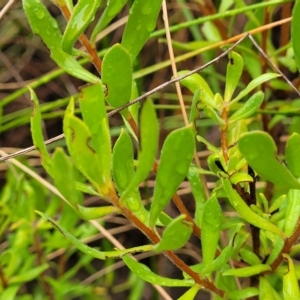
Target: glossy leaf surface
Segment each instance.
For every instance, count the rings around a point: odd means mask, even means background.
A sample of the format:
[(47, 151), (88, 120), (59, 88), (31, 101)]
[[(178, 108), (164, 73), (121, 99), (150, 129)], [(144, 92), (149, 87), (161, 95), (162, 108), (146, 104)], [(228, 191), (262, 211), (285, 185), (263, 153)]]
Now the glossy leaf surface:
[(111, 149), (111, 141), (108, 121), (104, 99), (103, 86), (99, 83), (97, 84), (88, 86), (83, 88), (80, 95), (80, 105), (84, 122), (88, 127), (91, 134), (91, 139), (87, 140), (86, 144), (91, 145), (90, 149), (93, 149), (95, 154), (97, 155), (98, 160), (101, 167), (101, 171), (98, 175), (103, 183), (105, 191), (105, 186), (110, 187), (112, 186), (111, 177), (111, 162), (112, 158)]
[(218, 200), (214, 194), (210, 199), (208, 199), (203, 208), (202, 220), (201, 229), (201, 238), (203, 258), (203, 262), (206, 266), (210, 264), (214, 259), (217, 248), (220, 235), (222, 220), (222, 212)]
[(277, 186), (285, 188), (299, 189), (300, 185), (298, 181), (294, 178), (287, 168), (283, 164), (279, 162), (276, 156), (277, 149), (275, 144), (272, 138), (265, 132), (253, 131), (254, 132), (245, 133), (240, 139), (238, 143), (239, 150), (244, 156), (251, 167), (256, 172), (265, 179), (273, 183)]
[(296, 227), (300, 214), (300, 190), (290, 189), (287, 195), (287, 204), (285, 218), (285, 224), (284, 231), (287, 236), (290, 237), (293, 233)]
[(117, 108), (129, 102), (131, 96), (132, 88), (132, 63), (131, 58), (129, 54), (126, 49), (119, 44), (114, 44), (106, 53), (103, 59), (102, 68), (102, 81), (104, 85), (106, 85), (107, 90), (105, 99), (112, 107)]
[(229, 119), (230, 123), (231, 123), (248, 118), (250, 116), (258, 110), (262, 103), (264, 98), (264, 96), (263, 92), (259, 91), (250, 97), (243, 105), (240, 109), (236, 111), (231, 115)]
[(106, 196), (110, 189), (112, 189), (111, 182), (108, 182), (106, 177), (101, 176), (102, 172), (102, 166), (99, 160), (99, 157), (96, 151), (91, 146), (92, 135), (87, 125), (81, 120), (73, 115), (71, 111), (73, 105), (72, 100), (66, 112), (64, 120), (64, 131), (69, 152), (75, 165), (85, 176), (88, 179), (93, 183), (99, 193), (104, 197)]
[[(206, 93), (211, 97), (209, 98), (214, 98), (214, 95), (210, 88), (208, 84), (199, 73), (195, 73), (181, 80), (180, 83), (184, 86), (188, 88), (191, 92), (195, 94), (196, 91), (200, 89), (202, 89), (206, 91)], [(184, 71), (186, 70), (178, 72), (178, 76), (182, 76), (190, 72), (191, 71)]]
[(65, 154), (63, 149), (57, 148), (53, 155), (53, 165), (52, 174), (56, 186), (60, 192), (70, 203), (72, 207), (76, 210), (76, 205), (80, 203), (80, 199), (79, 194), (76, 189), (76, 179), (74, 167), (72, 162), (70, 158)]
[(84, 69), (77, 61), (74, 57), (64, 52), (61, 45), (62, 39), (62, 35), (59, 29), (57, 22), (50, 14), (46, 8), (41, 2), (40, 0), (23, 0), (23, 6), (30, 25), (34, 33), (38, 34), (41, 38), (46, 46), (50, 50), (52, 59), (56, 62), (56, 64), (60, 67), (66, 72), (73, 76), (88, 82), (96, 82), (100, 79), (91, 73)]
[(230, 101), (239, 81), (242, 73), (244, 64), (243, 61), (242, 57), (237, 53), (233, 51), (232, 50), (229, 54), (229, 61), (227, 65), (226, 78), (226, 83), (224, 97), (224, 101), (226, 102), (230, 102)]
[(158, 124), (154, 107), (150, 100), (146, 100), (142, 108), (140, 120), (140, 142), (138, 156), (138, 164), (135, 175), (127, 188), (124, 192), (122, 196), (123, 199), (127, 197), (131, 191), (135, 189), (138, 185), (146, 179), (153, 166), (158, 145), (158, 137), (159, 131)]
[(251, 224), (259, 228), (267, 230), (272, 232), (280, 236), (284, 239), (285, 235), (281, 230), (271, 223), (257, 214), (250, 208), (247, 205), (244, 200), (243, 200), (235, 189), (233, 189), (232, 185), (228, 178), (223, 178), (221, 179), (222, 181), (223, 187), (225, 191), (230, 202), (235, 210), (239, 213), (240, 217), (241, 217)]
[(120, 213), (120, 211), (117, 207), (111, 206), (91, 207), (86, 207), (79, 205), (77, 205), (78, 214), (79, 214), (82, 219), (87, 220), (92, 220), (100, 218), (104, 216), (116, 213)]
[(87, 0), (79, 0), (75, 6), (71, 13), (71, 17), (69, 20), (62, 39), (62, 50), (69, 54), (73, 54), (73, 46), (78, 38), (84, 31), (92, 21), (98, 8), (101, 3), (101, 0), (95, 0), (91, 1)]
[(145, 281), (153, 284), (157, 284), (161, 286), (178, 287), (188, 286), (192, 286), (194, 285), (194, 281), (189, 279), (182, 279), (182, 280), (163, 277), (154, 273), (145, 265), (134, 260), (131, 256), (127, 255), (126, 255), (122, 257), (122, 258), (125, 263), (130, 270), (139, 277)]
[(290, 171), (296, 178), (300, 178), (300, 162), (299, 158), (300, 140), (300, 135), (297, 133), (293, 133), (288, 139), (286, 144), (285, 155), (286, 162)]
[(186, 222), (185, 219), (186, 219), (185, 215), (181, 215), (175, 219), (167, 226), (162, 235), (161, 240), (158, 244), (156, 244), (154, 249), (158, 252), (168, 250), (176, 250), (182, 248), (186, 243), (190, 237), (190, 236), (192, 232), (192, 224)]
[(200, 287), (196, 285), (194, 286), (193, 286), (187, 291), (179, 298), (177, 299), (180, 300), (190, 300), (194, 299), (198, 292), (200, 288)]
[(258, 288), (253, 287), (249, 287), (241, 290), (231, 291), (226, 293), (226, 295), (228, 298), (229, 299), (235, 300), (240, 299), (247, 299), (258, 295), (259, 293), (259, 292)]
[(161, 6), (162, 0), (154, 0), (150, 1), (140, 0), (135, 0), (131, 8), (129, 13), (129, 17), (125, 27), (123, 35), (121, 44), (127, 49), (131, 56), (133, 61), (134, 60), (148, 39), (151, 33), (156, 27), (156, 22)]
[(288, 272), (283, 275), (283, 299), (286, 300), (293, 300), (300, 299), (299, 285), (297, 276), (295, 268), (293, 261), (289, 255), (285, 254), (283, 254), (284, 258), (288, 261)]
[(157, 173), (153, 199), (151, 207), (149, 223), (151, 227), (153, 227), (161, 212), (173, 196), (187, 173), (194, 153), (195, 141), (193, 123), (188, 126), (174, 131), (169, 134), (164, 143), (162, 148), (160, 161)]
[(274, 73), (265, 73), (254, 79), (247, 85), (247, 87), (240, 92), (237, 97), (236, 97), (231, 101), (231, 105), (232, 104), (237, 102), (247, 95), (254, 89), (263, 83), (272, 79), (276, 78), (280, 76), (280, 74)]

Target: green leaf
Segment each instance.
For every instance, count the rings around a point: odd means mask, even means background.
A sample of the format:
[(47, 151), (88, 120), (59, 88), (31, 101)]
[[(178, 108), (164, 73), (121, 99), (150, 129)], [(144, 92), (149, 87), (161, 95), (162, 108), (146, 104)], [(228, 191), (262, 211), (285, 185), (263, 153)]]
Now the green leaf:
[(251, 265), (257, 265), (261, 263), (261, 262), (258, 256), (252, 251), (246, 248), (242, 248), (239, 253), (240, 253), (241, 258), (247, 263)]
[(270, 271), (271, 269), (270, 265), (261, 264), (257, 265), (234, 269), (229, 269), (222, 273), (223, 276), (229, 276), (244, 277), (248, 277), (259, 274), (266, 271)]
[(300, 161), (299, 157), (300, 141), (300, 136), (299, 134), (294, 132), (288, 139), (286, 144), (285, 155), (286, 162), (288, 167), (291, 172), (296, 178), (300, 178)]
[(202, 181), (201, 180), (198, 170), (199, 170), (198, 167), (192, 165), (189, 169), (187, 176), (188, 180), (190, 183), (191, 188), (195, 201), (195, 207), (196, 205), (195, 212), (195, 221), (198, 226), (199, 228), (200, 226), (201, 228), (203, 207), (206, 202), (206, 196)]
[(33, 112), (31, 116), (31, 133), (34, 145), (40, 153), (41, 157), (41, 161), (43, 166), (48, 173), (51, 174), (52, 165), (52, 161), (49, 154), (46, 146), (44, 142), (44, 139), (42, 129), (42, 121), (41, 114), (39, 106), (39, 103), (35, 93), (29, 86), (28, 88), (30, 92), (31, 98), (34, 108)]
[(134, 177), (134, 167), (133, 152), (133, 148), (132, 141), (129, 135), (122, 129), (121, 133), (114, 146), (113, 151), (113, 157), (112, 172), (115, 184), (118, 191), (120, 195), (125, 191)]
[(237, 97), (233, 99), (230, 103), (230, 106), (235, 103), (237, 102), (247, 95), (254, 89), (258, 86), (265, 82), (270, 80), (281, 76), (280, 74), (274, 73), (265, 73), (254, 79), (248, 84), (246, 88), (239, 93)]
[(194, 286), (193, 286), (189, 289), (179, 298), (177, 299), (180, 300), (193, 300), (197, 294), (200, 288), (200, 287), (196, 285)]
[(61, 44), (63, 51), (69, 54), (75, 54), (73, 51), (73, 46), (78, 38), (84, 31), (92, 21), (99, 6), (102, 0), (92, 0), (94, 1), (86, 0), (79, 0), (72, 11), (71, 17), (69, 20), (63, 36)]
[(76, 189), (76, 179), (74, 167), (72, 162), (70, 158), (65, 154), (63, 149), (57, 147), (53, 155), (53, 162), (52, 175), (54, 179), (55, 185), (63, 196), (68, 200), (70, 204), (75, 210), (77, 209), (76, 205), (80, 202), (79, 194)]
[[(114, 179), (115, 184), (120, 195), (122, 196), (125, 191), (132, 181), (135, 175), (134, 171), (133, 150), (132, 142), (130, 136), (122, 129), (121, 133), (119, 137), (114, 146), (113, 153), (113, 166), (112, 171)], [(126, 202), (127, 207), (136, 215), (142, 220), (145, 221), (147, 217), (148, 213), (145, 209), (143, 205), (142, 201), (140, 197), (138, 186), (137, 186), (127, 193), (126, 198), (123, 198)]]
[[(214, 99), (214, 95), (210, 87), (200, 74), (196, 73), (193, 74), (185, 78), (180, 81), (181, 84), (186, 87), (194, 94), (196, 93), (196, 91), (200, 89), (205, 90), (205, 91), (208, 95), (210, 98)], [(179, 77), (185, 75), (191, 71), (185, 70), (178, 72), (178, 75)]]
[(111, 206), (91, 207), (84, 207), (80, 205), (77, 205), (77, 211), (81, 218), (85, 220), (92, 220), (100, 218), (107, 215), (116, 213), (120, 213), (120, 209), (116, 208), (118, 207)]
[(92, 44), (95, 44), (95, 41), (97, 36), (110, 22), (122, 9), (126, 3), (128, 1), (124, 0), (107, 0), (106, 7), (93, 31), (91, 36), (91, 40)]
[(251, 224), (259, 228), (270, 231), (278, 235), (283, 239), (285, 239), (285, 235), (281, 230), (271, 223), (265, 219), (255, 213), (252, 209), (248, 207), (244, 200), (243, 200), (235, 189), (233, 189), (232, 185), (229, 179), (227, 178), (221, 178), (223, 186), (229, 200), (233, 207), (238, 213), (242, 218)]
[(230, 102), (230, 101), (239, 81), (242, 73), (244, 64), (243, 62), (243, 58), (237, 53), (233, 51), (232, 50), (229, 54), (229, 61), (227, 65), (226, 79), (226, 83), (224, 97), (224, 101), (226, 102)]
[(50, 50), (52, 59), (56, 62), (56, 64), (60, 67), (66, 72), (73, 76), (88, 82), (98, 82), (99, 78), (95, 76), (83, 68), (77, 61), (74, 57), (64, 52), (61, 45), (62, 39), (62, 35), (60, 31), (56, 20), (51, 16), (46, 7), (42, 4), (40, 0), (23, 0), (23, 6), (30, 25), (34, 33), (38, 34), (41, 38), (48, 49)]
[(258, 295), (259, 293), (259, 289), (255, 287), (250, 287), (240, 290), (231, 291), (226, 293), (227, 299), (237, 300), (238, 299), (247, 299)]
[(230, 123), (233, 123), (240, 120), (248, 118), (250, 116), (258, 110), (262, 103), (264, 98), (264, 93), (260, 91), (250, 97), (248, 101), (246, 101), (240, 109), (236, 111), (231, 115), (229, 119)]
[(153, 284), (157, 284), (161, 286), (176, 287), (187, 287), (192, 286), (195, 284), (193, 280), (189, 279), (174, 279), (161, 276), (154, 273), (145, 265), (134, 260), (131, 256), (127, 255), (126, 255), (122, 257), (122, 258), (125, 263), (130, 270), (139, 277), (145, 281), (150, 283)]
[(216, 270), (220, 270), (228, 261), (232, 256), (234, 251), (234, 242), (236, 235), (244, 224), (240, 223), (239, 222), (233, 232), (232, 237), (230, 241), (226, 247), (225, 247), (217, 258), (209, 264), (205, 266), (204, 267), (200, 272), (202, 276), (204, 276), (213, 272)]
[(0, 300), (14, 300), (16, 299), (16, 295), (21, 286), (21, 284), (17, 284), (15, 285), (11, 285), (6, 288), (2, 291), (0, 296)]
[(49, 265), (47, 264), (43, 264), (35, 268), (33, 268), (26, 272), (9, 278), (9, 284), (12, 285), (16, 284), (20, 284), (31, 281), (35, 279), (42, 273), (49, 268)]
[(154, 249), (157, 253), (158, 252), (169, 250), (176, 250), (182, 248), (186, 243), (190, 237), (190, 236), (192, 232), (192, 224), (188, 223), (185, 221), (186, 217), (185, 215), (180, 215), (180, 216), (176, 218), (167, 226), (162, 235), (161, 240), (158, 244), (155, 245)]
[(277, 299), (274, 294), (274, 291), (267, 278), (263, 276), (260, 276), (259, 279), (259, 299), (262, 300), (277, 300)]
[(254, 131), (252, 132), (246, 133), (239, 139), (238, 146), (240, 151), (246, 159), (252, 169), (265, 179), (273, 183), (277, 186), (287, 189), (300, 189), (300, 184), (292, 175), (289, 171), (283, 164), (279, 162), (276, 156), (277, 149), (275, 144), (273, 140), (267, 133), (258, 131)]
[(284, 231), (288, 238), (289, 237), (293, 234), (293, 233), (296, 227), (300, 214), (300, 190), (290, 189), (287, 195), (287, 202), (285, 218), (285, 224)]
[(292, 18), (291, 25), (291, 29), (292, 47), (293, 47), (295, 60), (299, 71), (300, 71), (300, 42), (299, 44), (300, 38), (300, 26), (299, 22), (300, 12), (300, 5), (299, 1), (295, 1), (295, 4), (293, 8)]
[[(72, 115), (73, 105), (73, 101), (71, 101), (66, 113), (64, 120), (64, 132), (69, 151), (71, 155), (73, 161), (75, 165), (84, 175), (89, 181), (93, 183), (100, 195), (105, 198), (108, 194), (113, 188), (112, 182), (107, 177), (101, 176), (102, 172), (102, 166), (99, 160), (99, 157), (97, 153), (90, 144), (92, 139), (92, 135), (87, 125), (83, 121)], [(111, 162), (105, 162), (107, 164)]]
[(208, 199), (203, 208), (202, 220), (201, 229), (201, 238), (203, 257), (203, 262), (205, 266), (209, 265), (214, 259), (215, 255), (218, 245), (218, 241), (219, 241), (222, 222), (222, 212), (218, 200), (214, 194)]
[(297, 276), (293, 261), (290, 257), (289, 255), (284, 253), (283, 256), (288, 262), (288, 272), (286, 272), (283, 276), (283, 299), (286, 300), (293, 300), (300, 299), (299, 285)]
[(150, 36), (150, 35), (155, 28), (157, 19), (161, 6), (162, 0), (155, 0), (149, 1), (139, 0), (135, 0), (131, 8), (129, 13), (129, 17), (125, 27), (123, 35), (121, 44), (127, 49), (130, 54), (133, 60), (134, 60)]
[(160, 164), (159, 164), (157, 173), (153, 199), (151, 207), (149, 222), (150, 226), (153, 227), (161, 212), (173, 196), (186, 175), (188, 171), (194, 153), (195, 141), (193, 124), (191, 124), (184, 128), (178, 129), (169, 134), (164, 143), (161, 153)]
[(106, 84), (107, 91), (106, 100), (112, 107), (117, 108), (124, 105), (129, 102), (131, 96), (132, 88), (132, 63), (131, 58), (129, 54), (126, 49), (119, 44), (116, 44), (108, 50), (105, 55), (103, 59), (102, 68), (102, 81), (105, 86)]
[(249, 174), (245, 173), (237, 172), (233, 174), (230, 177), (230, 181), (234, 184), (236, 185), (237, 184), (241, 182), (253, 182), (253, 179)]
[(156, 115), (154, 106), (150, 100), (146, 100), (142, 108), (140, 120), (140, 142), (138, 156), (138, 164), (135, 175), (131, 182), (122, 195), (122, 201), (142, 182), (146, 179), (149, 173), (152, 169), (153, 164), (155, 159), (158, 143), (159, 129)]
[(68, 232), (63, 228), (56, 222), (51, 218), (42, 212), (36, 211), (39, 215), (43, 217), (46, 221), (50, 222), (52, 226), (56, 228), (64, 237), (78, 249), (84, 253), (96, 258), (103, 260), (105, 259), (105, 255), (104, 252), (101, 252), (95, 249), (90, 247), (83, 243)]
[(90, 85), (82, 89), (80, 97), (80, 105), (84, 121), (87, 126), (88, 126), (91, 133), (91, 139), (85, 143), (90, 143), (96, 154), (98, 158), (99, 163), (101, 166), (101, 172), (97, 175), (102, 179), (104, 191), (108, 186), (112, 187), (111, 176), (111, 162), (112, 158), (111, 147), (111, 140), (107, 114), (106, 113), (106, 109), (104, 101), (104, 95), (102, 85), (99, 83), (94, 85)]

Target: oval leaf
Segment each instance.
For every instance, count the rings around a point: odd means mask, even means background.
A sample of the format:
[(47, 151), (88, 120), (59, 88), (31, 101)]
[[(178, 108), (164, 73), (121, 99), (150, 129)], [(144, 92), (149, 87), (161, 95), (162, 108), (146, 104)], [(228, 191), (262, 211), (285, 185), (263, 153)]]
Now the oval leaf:
[(140, 120), (140, 141), (138, 157), (138, 164), (135, 175), (131, 182), (127, 188), (122, 195), (122, 199), (126, 198), (130, 193), (133, 190), (142, 182), (146, 179), (153, 166), (158, 145), (158, 139), (159, 131), (158, 124), (154, 107), (150, 100), (146, 100), (142, 108)]
[(288, 272), (283, 275), (283, 299), (286, 300), (293, 300), (300, 299), (299, 285), (297, 276), (293, 261), (288, 254), (283, 254), (283, 256), (288, 262)]
[(111, 142), (110, 133), (104, 98), (103, 88), (101, 84), (97, 83), (83, 88), (80, 95), (80, 105), (84, 122), (88, 127), (91, 134), (91, 139), (86, 142), (91, 145), (97, 156), (99, 163), (101, 166), (101, 171), (98, 175), (98, 177), (102, 177), (102, 181), (108, 185), (112, 186), (111, 179), (111, 162), (112, 158), (111, 149)]
[(194, 153), (195, 141), (193, 124), (188, 125), (190, 126), (176, 130), (169, 134), (165, 141), (162, 149), (160, 161), (157, 173), (153, 199), (151, 207), (149, 223), (152, 228), (154, 226), (161, 212), (173, 196), (187, 173)]
[(108, 50), (103, 59), (102, 70), (102, 81), (105, 86), (106, 84), (107, 91), (106, 100), (112, 107), (117, 108), (125, 104), (130, 100), (132, 88), (132, 63), (131, 58), (128, 52), (120, 44), (116, 44)]
[(130, 10), (129, 15), (128, 21), (126, 24), (122, 38), (121, 44), (127, 49), (131, 56), (133, 61), (134, 60), (148, 39), (151, 33), (156, 27), (156, 22), (161, 6), (162, 0), (154, 0), (150, 1), (140, 0), (135, 0)]
[(300, 178), (300, 161), (299, 157), (300, 141), (300, 135), (297, 133), (293, 133), (288, 139), (286, 144), (285, 155), (286, 162), (290, 171), (296, 178)]
[(185, 221), (186, 217), (185, 215), (181, 215), (175, 219), (167, 226), (162, 235), (161, 240), (158, 244), (155, 245), (154, 250), (158, 252), (162, 251), (171, 250), (176, 250), (182, 248), (186, 243), (190, 237), (190, 236), (192, 232), (192, 224), (188, 223)]
[(230, 101), (239, 81), (242, 73), (244, 64), (243, 59), (239, 54), (233, 51), (232, 50), (229, 54), (229, 61), (227, 65), (226, 79), (226, 83), (224, 97), (224, 101), (226, 102), (230, 102)]
[(177, 287), (192, 286), (194, 285), (194, 281), (190, 279), (182, 279), (182, 280), (163, 277), (154, 273), (145, 265), (134, 260), (131, 256), (125, 254), (122, 258), (125, 263), (130, 270), (139, 277), (145, 281), (150, 283), (153, 284), (157, 284), (161, 286)]
[(214, 259), (217, 248), (220, 235), (221, 228), (222, 222), (222, 212), (218, 200), (214, 194), (210, 199), (208, 199), (204, 206), (203, 211), (202, 217), (201, 232), (201, 238), (203, 257), (203, 262), (206, 266), (210, 264)]
[(293, 233), (296, 227), (300, 214), (300, 190), (290, 189), (287, 195), (287, 202), (285, 218), (285, 222), (284, 231), (287, 236), (290, 237)]
[(246, 159), (252, 169), (265, 179), (271, 182), (280, 187), (288, 189), (300, 189), (300, 184), (292, 175), (289, 171), (283, 164), (279, 162), (276, 156), (277, 149), (275, 144), (273, 140), (267, 133), (258, 131), (254, 131), (252, 132), (246, 133), (239, 139), (238, 146), (240, 151)]

